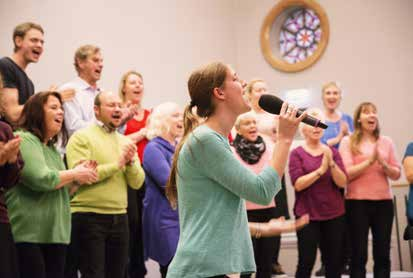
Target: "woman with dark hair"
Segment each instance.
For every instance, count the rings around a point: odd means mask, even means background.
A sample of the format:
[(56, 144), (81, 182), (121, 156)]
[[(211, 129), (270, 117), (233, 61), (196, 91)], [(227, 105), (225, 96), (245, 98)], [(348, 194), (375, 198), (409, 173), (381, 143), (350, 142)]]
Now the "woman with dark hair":
[(70, 226), (71, 220), (68, 189), (73, 183), (80, 184), (93, 183), (97, 178), (95, 166), (92, 162), (87, 161), (80, 164), (72, 170), (66, 170), (63, 161), (54, 144), (62, 130), (64, 115), (60, 94), (56, 92), (42, 92), (32, 96), (25, 105), (19, 122), (20, 130), (15, 133), (22, 139), (20, 148), (25, 165), (21, 173), (21, 178), (17, 185), (6, 193), (6, 198), (13, 235), (16, 245), (21, 278), (31, 277), (48, 278), (63, 277), (66, 247), (70, 239)]
[[(170, 177), (167, 187), (167, 195), (173, 207), (179, 207), (180, 235), (177, 251), (168, 269), (168, 277), (209, 277), (213, 276), (224, 277), (229, 275), (233, 277), (254, 272), (255, 268), (252, 245), (249, 231), (244, 199), (263, 205), (270, 203), (281, 186), (280, 179), (284, 170), (290, 145), (299, 123), (305, 116), (296, 117), (297, 109), (285, 103), (280, 111), (278, 139), (269, 166), (257, 175), (248, 170), (233, 155), (227, 137), (238, 115), (247, 112), (250, 108), (243, 96), (243, 83), (229, 66), (222, 63), (211, 63), (193, 72), (188, 81), (188, 87), (191, 100), (184, 113), (184, 137), (178, 146), (175, 154)], [(192, 111), (196, 107), (197, 116), (207, 119), (197, 127), (196, 118)], [(258, 237), (260, 232), (259, 224), (254, 234)]]
[(374, 277), (390, 277), (391, 266), (390, 261), (390, 245), (393, 219), (394, 213), (391, 188), (388, 179), (397, 180), (400, 176), (400, 165), (396, 158), (394, 143), (389, 137), (381, 136), (376, 106), (370, 102), (363, 102), (356, 108), (354, 115), (354, 124), (355, 128), (353, 134), (344, 138), (341, 142), (339, 149), (349, 177), (349, 182), (346, 193), (346, 213), (348, 217), (350, 236), (352, 245), (351, 268), (351, 277), (366, 277), (366, 266), (368, 251), (368, 237), (370, 227), (373, 238)]

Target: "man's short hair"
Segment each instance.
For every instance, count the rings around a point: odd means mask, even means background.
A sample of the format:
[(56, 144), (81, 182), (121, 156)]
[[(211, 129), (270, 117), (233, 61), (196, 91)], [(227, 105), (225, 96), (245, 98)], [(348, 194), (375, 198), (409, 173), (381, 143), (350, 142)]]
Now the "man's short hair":
[(41, 25), (31, 22), (27, 22), (20, 24), (15, 27), (13, 33), (14, 52), (17, 52), (19, 48), (18, 47), (16, 44), (15, 39), (18, 37), (24, 38), (27, 32), (32, 29), (35, 29), (39, 31), (43, 34), (44, 34), (43, 27), (42, 29)]
[(94, 103), (95, 106), (100, 107), (101, 103), (101, 99), (100, 98), (103, 92), (102, 91), (100, 92), (95, 96)]
[(99, 52), (100, 52), (100, 48), (96, 46), (92, 45), (83, 45), (76, 50), (74, 58), (74, 64), (77, 72), (79, 73), (79, 68), (78, 61), (84, 61), (88, 59), (91, 56)]

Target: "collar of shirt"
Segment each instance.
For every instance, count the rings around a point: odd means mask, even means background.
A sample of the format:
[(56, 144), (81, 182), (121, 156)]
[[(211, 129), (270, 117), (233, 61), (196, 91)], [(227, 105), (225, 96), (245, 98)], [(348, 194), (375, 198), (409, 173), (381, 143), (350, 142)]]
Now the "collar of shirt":
[(78, 77), (75, 78), (74, 82), (76, 83), (77, 87), (83, 90), (91, 91), (93, 92), (97, 91), (99, 92), (101, 91), (100, 87), (96, 86), (97, 87), (93, 87), (88, 83), (84, 80), (78, 76)]
[(98, 126), (102, 128), (105, 132), (110, 134), (111, 133), (115, 132), (117, 130), (115, 129), (111, 129), (105, 125), (100, 121), (96, 119), (96, 121), (95, 121)]

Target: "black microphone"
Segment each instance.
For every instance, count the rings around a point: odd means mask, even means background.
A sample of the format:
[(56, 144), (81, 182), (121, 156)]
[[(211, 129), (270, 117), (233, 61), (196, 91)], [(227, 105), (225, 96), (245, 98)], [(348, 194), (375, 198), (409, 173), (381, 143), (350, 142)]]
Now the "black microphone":
[[(283, 100), (273, 95), (267, 94), (263, 94), (260, 98), (258, 102), (259, 106), (265, 111), (270, 113), (279, 115), (282, 105), (284, 102)], [(315, 127), (319, 127), (325, 130), (328, 126), (327, 125), (316, 118), (309, 115), (307, 115), (303, 120), (303, 122), (307, 124)], [(303, 112), (304, 111), (298, 110), (297, 113), (297, 117), (299, 117)]]

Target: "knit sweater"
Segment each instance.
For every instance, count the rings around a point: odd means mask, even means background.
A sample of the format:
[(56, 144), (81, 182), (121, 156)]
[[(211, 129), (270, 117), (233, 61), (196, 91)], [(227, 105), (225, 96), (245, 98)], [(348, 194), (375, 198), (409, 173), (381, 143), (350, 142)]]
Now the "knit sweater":
[(72, 135), (67, 146), (67, 160), (69, 168), (72, 168), (84, 160), (95, 160), (98, 164), (98, 181), (91, 185), (85, 185), (80, 187), (72, 199), (70, 204), (72, 213), (77, 212), (91, 212), (99, 214), (122, 214), (126, 213), (127, 203), (127, 185), (134, 189), (138, 189), (142, 186), (145, 176), (139, 160), (136, 155), (131, 166), (129, 165), (119, 169), (118, 162), (122, 153), (122, 148), (131, 141), (125, 136), (115, 131), (110, 133), (100, 126), (95, 124), (87, 128), (79, 130)]
[(281, 183), (276, 171), (272, 167), (267, 167), (258, 175), (243, 166), (236, 158), (232, 152), (227, 138), (203, 125), (194, 130), (183, 146), (179, 154), (177, 180), (180, 233), (177, 252), (168, 269), (167, 278), (204, 277), (235, 273), (251, 273), (256, 271), (244, 199), (263, 205), (270, 203), (281, 187)]
[(44, 243), (53, 243), (68, 244), (70, 240), (71, 218), (70, 219), (69, 196), (66, 186), (56, 190), (56, 186), (60, 183), (59, 172), (65, 169), (64, 165), (59, 153), (54, 146), (49, 146), (42, 143), (38, 137), (31, 133), (26, 131), (19, 131), (15, 133), (22, 138), (20, 149), (25, 165), (22, 170), (21, 174), (21, 178), (18, 184), (6, 193), (6, 201), (8, 208), (9, 217), (15, 242)]

